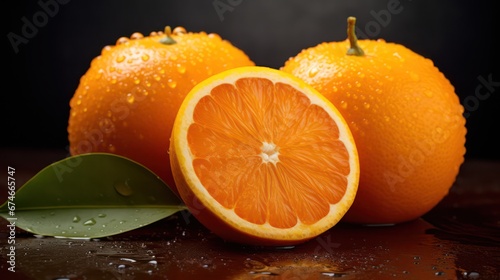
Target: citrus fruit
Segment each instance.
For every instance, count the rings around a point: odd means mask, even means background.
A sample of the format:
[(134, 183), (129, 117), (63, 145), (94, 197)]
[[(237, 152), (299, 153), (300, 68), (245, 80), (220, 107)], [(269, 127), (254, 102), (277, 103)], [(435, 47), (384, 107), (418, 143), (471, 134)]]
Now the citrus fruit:
[(177, 27), (171, 32), (170, 27), (166, 27), (164, 32), (153, 32), (147, 36), (135, 32), (130, 38), (122, 37), (117, 40), (116, 45), (104, 47), (101, 54), (93, 59), (89, 68), (83, 76), (70, 102), (70, 111), (68, 128), (70, 153), (74, 155), (91, 152), (108, 152), (124, 156), (143, 164), (154, 172), (176, 192), (170, 168), (168, 152), (171, 131), (177, 111), (184, 97), (194, 85), (214, 74), (234, 67), (255, 65), (247, 55), (228, 41), (213, 33), (199, 32), (187, 32), (183, 27)]
[(240, 243), (260, 245), (289, 245), (303, 242), (316, 236), (330, 228), (338, 222), (352, 204), (358, 186), (359, 172), (357, 150), (348, 126), (336, 108), (318, 92), (299, 79), (276, 69), (260, 66), (234, 68), (213, 76), (194, 87), (182, 103), (174, 124), (170, 152), (173, 174), (181, 197), (195, 217), (209, 229), (227, 241)]
[(356, 200), (343, 220), (354, 223), (398, 223), (415, 219), (429, 211), (446, 195), (453, 184), (464, 160), (466, 130), (462, 107), (451, 83), (432, 61), (402, 45), (381, 40), (357, 40), (354, 32), (355, 18), (349, 17), (348, 22), (348, 41), (326, 42), (304, 49), (297, 55), (288, 59), (280, 69), (301, 78), (320, 92), (337, 107), (349, 125), (358, 148), (361, 174)]

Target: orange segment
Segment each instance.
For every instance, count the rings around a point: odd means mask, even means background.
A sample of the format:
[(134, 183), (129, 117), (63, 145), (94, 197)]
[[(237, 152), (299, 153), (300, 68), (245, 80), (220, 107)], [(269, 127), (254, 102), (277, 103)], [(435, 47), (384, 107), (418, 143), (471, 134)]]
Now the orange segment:
[(336, 224), (352, 204), (357, 188), (359, 176), (359, 166), (356, 146), (346, 123), (335, 107), (319, 93), (300, 80), (282, 72), (271, 68), (255, 66), (238, 68), (213, 76), (193, 88), (184, 101), (175, 121), (170, 150), (174, 176), (181, 196), (196, 217), (210, 229), (227, 240), (242, 243), (282, 245), (298, 243), (313, 238)]

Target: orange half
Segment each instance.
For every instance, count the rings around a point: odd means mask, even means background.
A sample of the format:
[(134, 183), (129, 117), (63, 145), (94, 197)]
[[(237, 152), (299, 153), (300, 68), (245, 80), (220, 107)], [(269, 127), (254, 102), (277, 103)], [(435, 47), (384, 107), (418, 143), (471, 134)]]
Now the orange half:
[(258, 66), (234, 68), (208, 78), (193, 88), (184, 100), (177, 115), (171, 139), (170, 158), (175, 181), (181, 196), (192, 214), (209, 229), (227, 241), (259, 245), (288, 245), (297, 244), (313, 238), (334, 226), (344, 215), (352, 204), (357, 190), (359, 175), (359, 166), (357, 150), (348, 126), (338, 110), (318, 92), (298, 78), (276, 69)]

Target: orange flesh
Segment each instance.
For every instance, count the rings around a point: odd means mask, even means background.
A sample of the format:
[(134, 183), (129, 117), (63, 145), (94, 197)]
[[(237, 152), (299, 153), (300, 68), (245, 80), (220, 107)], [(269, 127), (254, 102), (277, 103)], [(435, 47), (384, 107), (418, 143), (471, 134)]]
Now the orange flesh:
[(313, 224), (328, 214), (330, 210), (330, 205), (338, 202), (346, 192), (349, 169), (349, 156), (346, 148), (340, 140), (338, 126), (323, 108), (313, 104), (305, 94), (286, 84), (272, 82), (263, 78), (242, 78), (234, 84), (223, 84), (216, 87), (199, 101), (194, 111), (194, 122), (190, 126), (188, 132), (188, 142), (193, 158), (194, 169), (200, 181), (214, 199), (227, 209), (233, 209), (238, 216), (252, 223), (259, 224), (268, 223), (275, 228), (289, 228), (295, 226), (299, 221), (304, 224)]

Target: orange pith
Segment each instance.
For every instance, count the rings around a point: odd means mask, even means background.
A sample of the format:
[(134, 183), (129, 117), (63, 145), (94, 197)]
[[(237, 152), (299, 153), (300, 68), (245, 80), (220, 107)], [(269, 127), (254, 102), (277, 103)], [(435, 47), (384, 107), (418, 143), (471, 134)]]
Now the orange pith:
[(187, 32), (183, 27), (177, 27), (169, 34), (162, 32), (153, 32), (146, 36), (135, 32), (130, 38), (121, 37), (115, 45), (105, 47), (100, 55), (93, 59), (89, 69), (82, 77), (79, 85), (70, 102), (71, 109), (68, 125), (70, 151), (73, 155), (91, 152), (109, 152), (128, 157), (148, 167), (165, 181), (176, 192), (169, 164), (168, 149), (172, 126), (178, 109), (185, 96), (194, 85), (214, 74), (234, 67), (255, 65), (245, 53), (217, 35), (204, 32)]
[(352, 202), (357, 186), (357, 156), (354, 144), (346, 125), (336, 109), (320, 95), (304, 94), (313, 88), (303, 89), (288, 78), (277, 75), (278, 71), (262, 67), (245, 67), (203, 83), (194, 89), (182, 106), (175, 123), (171, 151), (175, 178), (181, 195), (192, 212), (201, 222), (226, 239), (239, 242), (265, 244), (293, 243), (309, 239), (333, 226), (343, 215)]

